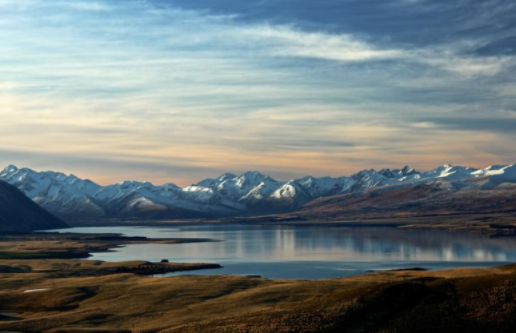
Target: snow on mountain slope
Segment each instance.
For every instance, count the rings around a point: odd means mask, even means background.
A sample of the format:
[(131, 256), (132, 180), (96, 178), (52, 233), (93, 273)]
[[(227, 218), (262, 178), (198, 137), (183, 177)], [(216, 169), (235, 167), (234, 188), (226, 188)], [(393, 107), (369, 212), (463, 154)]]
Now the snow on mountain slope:
[(516, 165), (509, 165), (511, 166), (499, 167), (495, 167), (485, 172), (489, 177), (489, 184), (495, 186), (504, 183), (516, 183)]
[(316, 198), (324, 196), (329, 194), (333, 190), (340, 184), (340, 178), (332, 178), (328, 177), (318, 178), (319, 179), (309, 176), (296, 181), (294, 181), (306, 190), (311, 198)]
[(276, 182), (262, 182), (250, 190), (249, 192), (239, 199), (239, 202), (243, 203), (249, 206), (260, 204), (264, 200), (270, 196), (282, 183)]
[(281, 201), (284, 207), (288, 202), (293, 207), (297, 207), (315, 199), (327, 196), (352, 192), (359, 192), (369, 188), (402, 181), (402, 180), (411, 179), (410, 176), (420, 175), (412, 169), (406, 167), (402, 170), (393, 170), (385, 169), (380, 172), (373, 170), (364, 170), (350, 177), (330, 178), (332, 177), (315, 178), (310, 176), (297, 180), (293, 180), (287, 183), (272, 193), (269, 201)]
[(65, 182), (75, 187), (81, 191), (82, 192), (90, 196), (93, 196), (101, 190), (102, 188), (101, 186), (89, 180), (83, 180), (73, 175), (70, 175), (64, 179)]
[(332, 178), (328, 177), (316, 178), (310, 176), (286, 182), (280, 182), (258, 172), (248, 172), (238, 175), (227, 173), (216, 178), (204, 180), (194, 185), (182, 188), (172, 184), (157, 186), (147, 182), (127, 181), (107, 186), (101, 186), (91, 181), (55, 172), (37, 172), (26, 168), (20, 169), (14, 166), (9, 166), (0, 172), (0, 179), (14, 185), (29, 197), (52, 213), (60, 217), (70, 219), (100, 217), (167, 217), (224, 216), (293, 210), (316, 199), (345, 194), (358, 194), (376, 188), (388, 191), (438, 181), (449, 191), (486, 190), (504, 183), (516, 183), (516, 169), (515, 165), (505, 166), (493, 166), (479, 170), (460, 166), (444, 165), (423, 174), (407, 166), (402, 169), (364, 170), (349, 177)]
[(206, 179), (194, 185), (201, 187), (215, 188), (225, 181), (231, 179), (236, 178), (237, 176), (231, 173), (227, 173), (222, 175), (217, 178), (213, 179), (212, 178)]
[(352, 176), (355, 182), (350, 189), (353, 192), (359, 192), (369, 188), (374, 187), (381, 186), (390, 183), (394, 183), (398, 181), (397, 179), (393, 178), (389, 178), (372, 169), (370, 170), (364, 170)]
[(135, 216), (149, 211), (148, 207), (154, 206), (158, 210), (175, 209), (181, 209), (186, 211), (197, 212), (223, 214), (230, 214), (242, 207), (216, 193), (212, 189), (201, 187), (193, 186), (182, 189), (173, 184), (167, 184), (163, 186), (155, 186), (150, 183), (130, 182), (124, 182), (106, 187), (96, 195), (96, 199), (104, 202), (110, 213), (116, 215), (118, 210), (126, 214), (133, 212)]
[[(247, 172), (235, 177), (226, 179), (216, 186), (216, 191), (229, 198), (236, 201), (245, 200), (249, 201), (257, 196), (269, 195), (275, 189), (279, 186), (280, 183), (270, 177), (254, 171), (255, 172)], [(254, 197), (250, 192), (254, 193)]]
[(474, 172), (471, 174), (475, 177), (483, 177), (501, 174), (503, 174), (505, 169), (511, 166), (495, 165), (494, 166), (490, 166), (484, 169), (481, 169)]
[(135, 199), (128, 202), (128, 204), (123, 207), (121, 211), (122, 214), (130, 214), (134, 212), (135, 211), (143, 212), (148, 211), (163, 211), (167, 210), (167, 207), (162, 205), (157, 204), (148, 199), (144, 197), (140, 197), (140, 198)]
[(412, 168), (408, 166), (406, 166), (402, 169), (396, 169), (392, 170), (388, 169), (383, 169), (379, 171), (380, 174), (387, 178), (402, 179), (412, 179), (419, 178), (420, 174), (419, 172)]
[[(215, 179), (207, 179), (200, 182), (195, 185), (197, 191), (203, 191), (204, 188), (208, 188), (221, 197), (225, 204), (243, 212), (252, 207), (261, 206), (270, 195), (274, 191), (283, 184), (267, 176), (255, 171), (250, 171), (237, 176), (230, 173), (224, 174)], [(227, 200), (232, 201), (237, 204), (230, 204)]]
[(204, 210), (214, 213), (232, 213), (245, 210), (245, 206), (226, 197), (217, 191), (210, 188), (197, 186), (190, 186), (183, 189), (181, 193), (180, 198), (188, 202), (194, 203), (196, 205), (201, 205)]
[[(31, 199), (50, 212), (62, 218), (68, 218), (71, 214), (90, 218), (104, 216), (104, 211), (88, 194), (83, 192), (83, 190), (87, 192), (94, 190), (96, 184), (89, 181), (79, 181), (60, 173), (50, 172), (44, 172), (38, 173), (27, 168), (19, 169), (13, 166), (9, 166), (0, 173), (0, 179), (5, 181), (15, 186)], [(76, 187), (78, 184), (80, 188)]]
[(463, 180), (473, 178), (475, 177), (474, 173), (478, 171), (477, 169), (459, 166), (454, 166), (448, 164), (440, 166), (431, 171), (422, 174), (421, 177), (423, 179), (438, 178), (444, 180)]
[(309, 176), (301, 179), (289, 181), (273, 192), (271, 194), (267, 201), (275, 206), (284, 207), (296, 208), (315, 199), (336, 194), (344, 193), (348, 191), (356, 184), (356, 180), (351, 177), (332, 178), (330, 177), (316, 178)]
[(312, 198), (308, 190), (301, 185), (298, 181), (294, 180), (285, 184), (279, 188), (271, 194), (267, 201), (270, 205), (275, 207), (285, 209), (298, 207), (312, 200)]
[(253, 206), (259, 205), (264, 202), (268, 198), (269, 198), (276, 189), (284, 183), (277, 183), (274, 184), (262, 183), (254, 188), (247, 194), (238, 201), (245, 204), (248, 206)]

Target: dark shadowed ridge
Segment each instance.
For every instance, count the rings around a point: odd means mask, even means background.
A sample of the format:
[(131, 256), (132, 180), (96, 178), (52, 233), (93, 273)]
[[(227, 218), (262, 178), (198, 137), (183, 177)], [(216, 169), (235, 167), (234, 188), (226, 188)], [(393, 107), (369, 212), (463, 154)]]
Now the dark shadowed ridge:
[(5, 182), (0, 181), (0, 232), (27, 232), (37, 230), (61, 228), (66, 228), (68, 225), (43, 209), (27, 197), (19, 190), (15, 187)]

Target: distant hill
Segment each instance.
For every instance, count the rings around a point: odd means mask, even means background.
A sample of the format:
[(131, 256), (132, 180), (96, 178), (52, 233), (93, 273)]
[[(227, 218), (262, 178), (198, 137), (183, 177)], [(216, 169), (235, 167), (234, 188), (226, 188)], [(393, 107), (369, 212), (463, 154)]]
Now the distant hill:
[(360, 217), (364, 218), (387, 217), (399, 217), (459, 214), (487, 214), (516, 211), (516, 184), (507, 182), (497, 184), (496, 177), (490, 176), (482, 178), (457, 181), (436, 180), (414, 183), (392, 184), (368, 189), (359, 193), (351, 193), (317, 199), (307, 204), (292, 214), (296, 216), (312, 219), (347, 219)]
[(69, 226), (65, 223), (43, 209), (26, 196), (19, 190), (15, 187), (5, 182), (0, 181), (0, 232), (27, 232), (37, 230), (60, 228), (65, 228)]

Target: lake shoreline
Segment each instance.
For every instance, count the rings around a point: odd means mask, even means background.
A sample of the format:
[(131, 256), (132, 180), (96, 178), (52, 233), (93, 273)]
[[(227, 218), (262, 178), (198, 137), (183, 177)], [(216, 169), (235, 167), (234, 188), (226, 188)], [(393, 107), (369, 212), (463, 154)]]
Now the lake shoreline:
[(389, 216), (385, 217), (373, 215), (353, 216), (345, 219), (311, 218), (300, 216), (282, 215), (213, 219), (192, 219), (158, 220), (105, 219), (69, 221), (69, 225), (73, 227), (131, 226), (162, 227), (175, 227), (198, 225), (222, 225), (226, 224), (245, 225), (271, 225), (304, 227), (302, 226), (317, 227), (336, 227), (365, 228), (378, 227), (429, 230), (468, 231), (482, 234), (492, 237), (516, 237), (516, 215), (513, 211), (508, 213), (488, 214), (432, 214), (416, 216)]
[(36, 259), (85, 259), (91, 257), (92, 253), (105, 252), (110, 252), (122, 246), (140, 244), (178, 244), (212, 242), (219, 242), (220, 240), (209, 239), (205, 238), (150, 238), (139, 236), (133, 237), (112, 233), (105, 233), (89, 234), (81, 233), (34, 232), (30, 233), (0, 233), (0, 244), (2, 244), (0, 251), (0, 259), (8, 260), (9, 259), (27, 260)]

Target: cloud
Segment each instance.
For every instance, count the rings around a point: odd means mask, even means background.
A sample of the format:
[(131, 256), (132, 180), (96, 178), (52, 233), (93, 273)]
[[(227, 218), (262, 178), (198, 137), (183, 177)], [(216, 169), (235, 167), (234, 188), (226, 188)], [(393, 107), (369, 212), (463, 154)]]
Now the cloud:
[(428, 123), (438, 124), (440, 128), (467, 131), (483, 131), (497, 133), (513, 134), (516, 127), (516, 119), (507, 117), (503, 118), (474, 117), (468, 118), (445, 117), (447, 118), (432, 118)]
[[(479, 165), (502, 161), (506, 155), (488, 154), (478, 148), (482, 142), (500, 145), (499, 152), (515, 151), (514, 140), (507, 139), (514, 115), (514, 80), (510, 73), (515, 64), (512, 54), (479, 54), (477, 50), (497, 39), (488, 34), (460, 33), (454, 22), (450, 32), (456, 39), (454, 43), (429, 36), (441, 34), (441, 26), (430, 24), (412, 37), (397, 25), (407, 24), (410, 15), (422, 11), (435, 14), (433, 3), (453, 12), (454, 6), (441, 2), (419, 2), (405, 5), (396, 13), (378, 1), (368, 13), (362, 2), (323, 0), (339, 8), (349, 6), (362, 16), (360, 23), (341, 9), (347, 20), (326, 11), (317, 17), (314, 7), (325, 8), (308, 2), (291, 12), (300, 15), (288, 22), (277, 17), (287, 9), (284, 1), (254, 4), (254, 11), (248, 11), (250, 4), (241, 2), (235, 6), (246, 11), (212, 10), (223, 2), (190, 1), (205, 7), (193, 9), (178, 8), (159, 1), (12, 1), (0, 0), (0, 147), (6, 164), (20, 161), (28, 165), (45, 165), (49, 168), (93, 168), (92, 177), (117, 178), (116, 170), (124, 169), (124, 177), (133, 173), (143, 180), (176, 181), (182, 183), (227, 171), (263, 170), (275, 175), (341, 175), (369, 167), (398, 166), (399, 161), (423, 168), (455, 160), (466, 165), (468, 156)], [(464, 27), (470, 19), (459, 17), (457, 26)], [(277, 12), (270, 9), (282, 2), (285, 8)], [(86, 167), (81, 167), (81, 157), (92, 162)], [(154, 171), (146, 178), (144, 168)], [(227, 0), (228, 9), (237, 3)], [(354, 24), (351, 28), (345, 24), (348, 19)]]
[(411, 126), (415, 128), (422, 129), (431, 129), (436, 128), (436, 124), (432, 122), (418, 122), (416, 123), (412, 123)]
[(253, 40), (268, 49), (268, 53), (274, 56), (295, 57), (304, 57), (338, 61), (341, 62), (354, 62), (404, 58), (404, 52), (400, 50), (387, 50), (377, 49), (365, 42), (348, 35), (330, 35), (322, 33), (310, 33), (304, 32), (287, 27), (273, 27), (269, 25), (250, 28), (237, 29), (236, 33), (243, 40)]
[(515, 66), (516, 64), (516, 57), (508, 56), (497, 56), (481, 57), (461, 56), (454, 54), (449, 55), (445, 54), (437, 54), (433, 57), (432, 54), (423, 54), (424, 62), (430, 65), (458, 74), (468, 77), (477, 75), (486, 76), (494, 76)]
[(90, 1), (68, 1), (64, 2), (57, 2), (56, 5), (66, 7), (70, 9), (82, 11), (107, 11), (111, 9), (111, 6), (110, 6), (105, 3)]
[(7, 7), (11, 9), (19, 9), (28, 10), (38, 8), (38, 9), (51, 8), (57, 8), (74, 10), (79, 11), (108, 11), (111, 7), (106, 2), (86, 1), (64, 0), (53, 0), (49, 1), (37, 0), (0, 0), (0, 7)]

